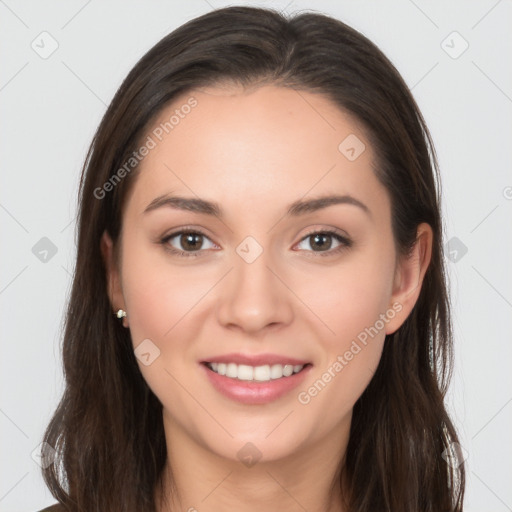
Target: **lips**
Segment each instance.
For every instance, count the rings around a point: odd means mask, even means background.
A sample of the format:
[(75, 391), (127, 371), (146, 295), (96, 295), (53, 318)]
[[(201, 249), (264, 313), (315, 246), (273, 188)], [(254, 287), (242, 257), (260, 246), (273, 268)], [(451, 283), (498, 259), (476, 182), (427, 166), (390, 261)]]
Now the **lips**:
[[(267, 353), (255, 354), (230, 353), (206, 358), (199, 362), (204, 375), (217, 391), (233, 401), (248, 405), (262, 405), (283, 398), (299, 385), (310, 374), (313, 365), (308, 359), (300, 359), (284, 355)], [(237, 365), (237, 375), (228, 376)], [(222, 371), (218, 371), (223, 367)]]

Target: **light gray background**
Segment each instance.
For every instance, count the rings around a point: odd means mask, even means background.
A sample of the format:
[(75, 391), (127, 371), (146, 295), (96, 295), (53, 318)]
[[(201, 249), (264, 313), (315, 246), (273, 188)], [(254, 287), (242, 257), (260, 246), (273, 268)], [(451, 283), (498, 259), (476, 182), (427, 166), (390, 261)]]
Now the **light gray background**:
[[(2, 337), (0, 423), (1, 436), (0, 511), (34, 511), (54, 502), (42, 481), (38, 464), (31, 458), (63, 390), (60, 354), (61, 329), (75, 256), (74, 233), (78, 179), (85, 152), (106, 107), (120, 83), (139, 58), (164, 35), (191, 18), (228, 4), (221, 1), (79, 1), (55, 2), (0, 0), (0, 105), (1, 109), (0, 140), (1, 162), (0, 215), (2, 259), (0, 270), (0, 304)], [(440, 161), (447, 240), (457, 237), (450, 248), (457, 261), (449, 261), (457, 355), (455, 373), (448, 401), (467, 456), (467, 511), (512, 511), (512, 376), (509, 368), (512, 360), (512, 232), (511, 114), (512, 108), (512, 2), (508, 0), (454, 1), (392, 0), (311, 1), (245, 2), (292, 11), (314, 9), (341, 19), (369, 37), (389, 56), (413, 91), (433, 135)], [(45, 236), (58, 248), (56, 254), (43, 263), (31, 249)], [(32, 41), (48, 50), (51, 42), (40, 33), (46, 31), (59, 43), (56, 51), (45, 60), (31, 48)]]

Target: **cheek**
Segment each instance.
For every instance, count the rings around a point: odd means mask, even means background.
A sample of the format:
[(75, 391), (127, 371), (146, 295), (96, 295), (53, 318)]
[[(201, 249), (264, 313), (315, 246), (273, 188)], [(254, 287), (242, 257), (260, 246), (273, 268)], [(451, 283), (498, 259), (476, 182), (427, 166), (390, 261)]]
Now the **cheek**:
[[(191, 351), (191, 341), (200, 337), (202, 303), (201, 299), (212, 286), (213, 279), (211, 272), (207, 275), (201, 270), (185, 272), (183, 268), (169, 264), (162, 255), (156, 256), (154, 248), (149, 250), (141, 250), (125, 251), (126, 256), (123, 262), (123, 289), (128, 311), (130, 332), (134, 349), (140, 346), (150, 347), (143, 352), (150, 352), (150, 364), (146, 365), (138, 358), (138, 365), (146, 383), (167, 409), (180, 412), (182, 418), (190, 414), (190, 398), (183, 390), (180, 384), (188, 382), (189, 362), (193, 362), (193, 351)], [(191, 425), (194, 418), (189, 418)]]
[[(195, 267), (193, 272), (177, 265), (172, 265), (167, 258), (163, 248), (150, 247), (146, 249), (127, 250), (123, 263), (123, 293), (126, 300), (132, 337), (135, 345), (140, 339), (153, 338), (158, 342), (165, 345), (167, 339), (175, 338), (175, 334), (179, 329), (182, 322), (186, 323), (187, 316), (194, 308), (211, 287), (215, 277), (206, 268), (199, 265)], [(126, 247), (130, 246), (130, 240), (126, 239)], [(131, 245), (136, 248), (136, 243)]]
[(310, 299), (313, 304), (312, 308), (322, 320), (323, 325), (319, 325), (316, 329), (320, 346), (321, 359), (315, 371), (301, 389), (298, 399), (299, 403), (306, 406), (306, 411), (324, 419), (326, 425), (336, 422), (345, 417), (365, 390), (374, 374), (380, 360), (386, 334), (386, 322), (394, 318), (394, 311), (388, 307), (388, 280), (380, 278), (378, 273), (369, 272), (361, 275), (350, 273), (333, 278), (323, 293), (311, 294)]
[(303, 408), (304, 412), (320, 419), (322, 423), (322, 428), (327, 428), (340, 421), (348, 415), (370, 382), (378, 365), (381, 355), (384, 341), (383, 336), (377, 336), (365, 345), (357, 341), (348, 343), (342, 350), (338, 350), (324, 367), (318, 370), (314, 377), (304, 384), (297, 397), (298, 401)]
[(310, 411), (318, 407), (318, 414), (328, 409), (334, 418), (350, 410), (369, 383), (379, 363), (386, 334), (387, 323), (396, 315), (389, 303), (392, 290), (394, 263), (394, 252), (372, 251), (360, 253), (355, 257), (322, 273), (316, 272), (299, 292), (315, 315), (311, 317), (317, 325), (314, 329), (321, 346), (322, 359), (316, 371), (302, 389), (303, 395), (299, 402), (305, 405), (315, 402)]
[(318, 328), (322, 334), (322, 339), (328, 341), (337, 348), (342, 348), (350, 340), (357, 337), (364, 329), (373, 326), (381, 314), (385, 314), (388, 308), (392, 290), (393, 270), (393, 264), (391, 257), (387, 258), (379, 254), (359, 254), (344, 261), (340, 265), (311, 272), (309, 276), (303, 280), (297, 295), (303, 298), (304, 302), (315, 315), (310, 318), (317, 318)]

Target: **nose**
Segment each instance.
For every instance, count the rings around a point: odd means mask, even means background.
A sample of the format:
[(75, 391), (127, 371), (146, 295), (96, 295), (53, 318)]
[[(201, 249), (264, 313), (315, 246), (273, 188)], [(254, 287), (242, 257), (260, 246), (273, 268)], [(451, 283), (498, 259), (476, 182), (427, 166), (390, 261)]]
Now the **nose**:
[(237, 329), (253, 334), (260, 332), (265, 332), (270, 328), (282, 327), (291, 323), (293, 318), (293, 294), (290, 290), (290, 286), (286, 281), (286, 276), (280, 274), (267, 256), (268, 252), (264, 251), (258, 258), (250, 263), (235, 254), (233, 261), (233, 268), (223, 281), (220, 291), (219, 302), (217, 310), (218, 321), (226, 328)]

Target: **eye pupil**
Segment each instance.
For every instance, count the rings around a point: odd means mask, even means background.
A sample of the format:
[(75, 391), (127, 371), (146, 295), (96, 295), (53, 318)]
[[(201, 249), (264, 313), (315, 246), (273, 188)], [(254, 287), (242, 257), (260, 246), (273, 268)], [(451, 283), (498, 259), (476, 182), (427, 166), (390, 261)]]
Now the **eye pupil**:
[(201, 246), (202, 239), (202, 235), (193, 233), (188, 233), (181, 236), (181, 240), (180, 241), (184, 249), (192, 249), (190, 250), (196, 249)]
[(314, 235), (313, 234), (314, 244), (315, 245), (321, 249), (326, 249), (328, 250), (330, 248), (331, 244), (330, 244), (326, 247), (317, 241), (322, 240), (325, 242), (326, 237), (327, 239), (331, 238), (331, 236), (326, 234), (320, 234), (318, 233)]

